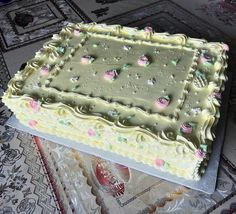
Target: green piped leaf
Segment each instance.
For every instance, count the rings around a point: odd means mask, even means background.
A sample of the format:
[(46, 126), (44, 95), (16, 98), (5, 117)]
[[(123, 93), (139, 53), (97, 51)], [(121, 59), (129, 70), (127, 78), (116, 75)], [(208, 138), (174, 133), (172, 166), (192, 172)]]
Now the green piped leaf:
[(189, 122), (187, 123), (193, 127), (196, 127), (197, 123), (193, 122)]
[(200, 148), (205, 152), (207, 152), (208, 145), (206, 144), (200, 144)]
[(166, 95), (162, 97), (166, 99), (166, 100), (170, 100), (170, 96), (169, 95)]
[(179, 59), (175, 58), (177, 59), (173, 59), (172, 58), (171, 63), (176, 66), (179, 62), (181, 60)]
[(124, 64), (122, 68), (125, 69), (129, 68), (130, 66), (131, 68), (131, 64), (127, 63), (125, 64)]
[(196, 69), (195, 74), (197, 77), (204, 76), (206, 75), (202, 72), (203, 71), (197, 70)]

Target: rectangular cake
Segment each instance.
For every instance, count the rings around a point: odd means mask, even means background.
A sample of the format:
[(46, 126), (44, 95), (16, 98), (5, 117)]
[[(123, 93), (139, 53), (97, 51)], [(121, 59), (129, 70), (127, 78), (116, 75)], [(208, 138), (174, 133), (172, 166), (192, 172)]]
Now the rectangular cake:
[(28, 61), (26, 67), (22, 70), (17, 72), (8, 84), (8, 88), (3, 97), (3, 101), (14, 113), (21, 123), (36, 130), (72, 140), (118, 154), (152, 166), (154, 170), (162, 170), (187, 179), (199, 179), (207, 165), (215, 137), (214, 133), (219, 117), (219, 108), (221, 104), (221, 93), (224, 89), (225, 74), (228, 46), (222, 43), (210, 43), (202, 39), (194, 39), (181, 34), (155, 33), (151, 27), (140, 30), (134, 28), (111, 25), (91, 23), (87, 24), (81, 23), (75, 24), (71, 23), (64, 27), (59, 34), (53, 35), (52, 39), (44, 44), (42, 49), (37, 52), (34, 58)]

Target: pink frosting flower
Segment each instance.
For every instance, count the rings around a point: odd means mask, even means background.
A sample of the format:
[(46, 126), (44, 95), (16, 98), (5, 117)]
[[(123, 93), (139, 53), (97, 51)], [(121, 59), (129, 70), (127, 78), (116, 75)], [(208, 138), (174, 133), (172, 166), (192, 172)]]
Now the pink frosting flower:
[(164, 160), (160, 159), (156, 158), (158, 159), (155, 159), (155, 166), (159, 168), (164, 166), (165, 162)]
[(29, 103), (30, 108), (31, 108), (35, 111), (33, 112), (38, 112), (40, 108), (40, 103), (39, 102), (34, 100), (30, 100)]
[(82, 56), (81, 59), (81, 63), (84, 64), (90, 64), (95, 60), (94, 57), (93, 57), (89, 55), (84, 55), (86, 56)]
[(229, 51), (229, 46), (227, 44), (223, 44), (223, 46), (222, 44), (223, 50), (228, 51)]
[(219, 100), (221, 100), (221, 93), (217, 92), (213, 92), (212, 95), (213, 97)]
[(199, 59), (199, 63), (206, 64), (211, 62), (212, 60), (210, 56), (206, 54), (203, 54)]
[(147, 56), (143, 55), (137, 60), (138, 65), (143, 66), (147, 66), (151, 63), (150, 62)]
[(28, 123), (29, 126), (34, 127), (39, 123), (35, 120), (29, 120)]
[(192, 124), (191, 126), (189, 123), (183, 123), (181, 126), (181, 130), (183, 133), (187, 133), (188, 134), (192, 132), (193, 130)]
[(73, 33), (75, 36), (79, 36), (81, 32), (82, 31), (78, 28), (76, 28)]
[(208, 60), (203, 56), (202, 55), (199, 59), (199, 62), (203, 64), (207, 62)]
[(49, 74), (49, 70), (50, 70), (48, 66), (43, 66), (40, 71), (41, 75), (46, 76)]
[(148, 26), (144, 28), (144, 31), (147, 33), (153, 33), (153, 31), (152, 27)]
[(117, 71), (115, 70), (108, 70), (110, 71), (106, 71), (104, 75), (104, 79), (111, 81), (115, 80), (115, 79), (118, 75)]
[(96, 136), (96, 132), (92, 129), (91, 128), (88, 130), (88, 134), (91, 138), (92, 137)]
[(156, 102), (155, 103), (156, 107), (160, 109), (163, 109), (167, 107), (170, 103), (170, 98), (167, 96), (162, 97), (158, 98)]
[(197, 149), (195, 153), (195, 154), (197, 157), (202, 159), (206, 157), (206, 153), (203, 151), (201, 150), (203, 149)]

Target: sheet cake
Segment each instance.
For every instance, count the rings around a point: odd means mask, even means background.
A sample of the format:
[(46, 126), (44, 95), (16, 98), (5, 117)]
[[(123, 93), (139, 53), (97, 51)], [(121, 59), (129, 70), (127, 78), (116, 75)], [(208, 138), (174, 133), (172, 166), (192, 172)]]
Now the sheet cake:
[(219, 116), (219, 109), (221, 101), (221, 93), (224, 89), (225, 74), (228, 46), (222, 43), (210, 43), (202, 39), (190, 38), (182, 34), (155, 33), (151, 27), (140, 30), (134, 28), (111, 25), (91, 23), (87, 24), (82, 23), (74, 24), (70, 23), (58, 34), (53, 35), (52, 39), (44, 44), (42, 49), (37, 52), (34, 58), (28, 61), (26, 67), (22, 70), (17, 72), (8, 84), (8, 88), (3, 97), (3, 101), (15, 114), (21, 123), (34, 129), (113, 152), (146, 164), (153, 166), (153, 170), (163, 170), (187, 179), (199, 179), (207, 164), (215, 136), (214, 132)]

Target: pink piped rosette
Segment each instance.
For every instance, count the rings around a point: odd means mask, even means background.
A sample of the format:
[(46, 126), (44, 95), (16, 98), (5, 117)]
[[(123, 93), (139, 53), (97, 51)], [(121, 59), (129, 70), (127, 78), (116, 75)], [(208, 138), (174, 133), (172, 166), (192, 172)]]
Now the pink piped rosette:
[(73, 32), (74, 36), (79, 36), (81, 32), (82, 31), (78, 28), (76, 28), (76, 30), (75, 28)]
[(138, 58), (137, 62), (139, 66), (144, 66), (145, 67), (149, 65), (150, 63), (150, 62), (147, 56), (146, 55), (142, 55), (143, 56), (139, 57), (139, 60)]
[(45, 76), (49, 75), (50, 70), (50, 66), (48, 65), (43, 66), (40, 70), (40, 74), (43, 76)]
[(186, 122), (187, 123), (183, 123), (181, 126), (181, 131), (184, 133), (188, 134), (192, 133), (193, 129), (192, 125), (191, 124)]
[(35, 113), (38, 112), (39, 112), (40, 108), (40, 102), (39, 101), (31, 100), (30, 100), (28, 104), (29, 104), (29, 106)]
[(35, 120), (29, 120), (28, 123), (29, 126), (33, 128), (37, 126), (38, 122)]
[(81, 63), (84, 64), (91, 64), (95, 59), (95, 58), (89, 55), (85, 55), (81, 57)]
[(164, 109), (169, 106), (170, 102), (170, 97), (168, 96), (164, 96), (159, 98), (158, 98), (156, 102), (155, 101), (155, 106), (160, 109)]
[(223, 50), (225, 51), (229, 51), (229, 46), (228, 45), (224, 43), (222, 46)]
[(116, 70), (108, 70), (110, 71), (106, 71), (104, 75), (104, 79), (109, 81), (113, 81), (117, 78), (118, 74)]
[(212, 60), (210, 56), (206, 54), (203, 54), (199, 59), (199, 63), (203, 64), (207, 65), (206, 64), (211, 62)]
[(204, 159), (206, 157), (206, 153), (201, 149), (197, 149), (195, 153), (195, 156), (201, 159)]
[(87, 132), (90, 137), (95, 137), (96, 136), (96, 132), (92, 129), (91, 128), (87, 130), (89, 131)]
[(207, 58), (206, 58), (203, 56), (201, 56), (199, 60), (199, 61), (201, 64), (205, 64), (207, 62)]
[(152, 27), (148, 26), (147, 25), (144, 29), (145, 33), (150, 34), (154, 32)]
[(218, 100), (221, 100), (222, 97), (220, 92), (213, 91), (215, 92), (212, 93), (212, 97)]
[(156, 158), (158, 159), (155, 159), (155, 166), (158, 168), (160, 168), (164, 166), (165, 162), (164, 160), (160, 159)]

